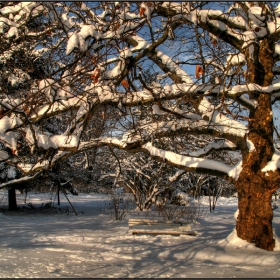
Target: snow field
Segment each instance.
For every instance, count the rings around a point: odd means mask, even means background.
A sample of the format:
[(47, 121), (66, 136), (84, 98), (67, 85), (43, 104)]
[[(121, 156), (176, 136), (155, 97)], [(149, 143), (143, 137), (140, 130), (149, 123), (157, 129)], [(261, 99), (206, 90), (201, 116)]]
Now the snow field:
[[(32, 214), (23, 212), (11, 213), (4, 211), (0, 214), (0, 277), (106, 277), (115, 278), (126, 277), (157, 278), (170, 277), (184, 278), (194, 277), (216, 278), (233, 277), (257, 278), (262, 277), (268, 278), (279, 277), (280, 245), (272, 252), (264, 251), (236, 237), (233, 230), (235, 225), (234, 214), (237, 208), (237, 198), (219, 198), (216, 209), (213, 213), (208, 212), (200, 224), (193, 224), (191, 229), (199, 231), (199, 236), (182, 236), (176, 237), (165, 235), (152, 236), (146, 235), (134, 236), (128, 233), (128, 227), (127, 220), (121, 221), (113, 221), (109, 213), (104, 210), (109, 203), (108, 196), (99, 194), (79, 194), (79, 196), (69, 196), (70, 200), (79, 214), (77, 217), (72, 211), (68, 214), (36, 213)], [(24, 204), (24, 195), (17, 194), (18, 206), (27, 206), (30, 201), (33, 206), (39, 207), (43, 203), (50, 203), (50, 193), (42, 194), (28, 193), (26, 204)], [(273, 226), (280, 237), (280, 212), (278, 207), (274, 212)], [(6, 192), (0, 192), (0, 207), (4, 206), (6, 202)], [(70, 207), (65, 197), (61, 194), (61, 208)]]

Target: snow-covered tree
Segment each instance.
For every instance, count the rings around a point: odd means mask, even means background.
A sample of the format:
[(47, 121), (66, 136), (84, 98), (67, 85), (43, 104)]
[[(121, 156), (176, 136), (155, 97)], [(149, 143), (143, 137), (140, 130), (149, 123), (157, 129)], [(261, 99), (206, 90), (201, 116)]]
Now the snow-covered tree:
[[(1, 99), (0, 140), (13, 151), (12, 156), (5, 155), (4, 162), (11, 164), (21, 171), (21, 178), (2, 183), (1, 188), (20, 182), (28, 181), (60, 162), (75, 154), (105, 146), (113, 146), (133, 153), (146, 152), (153, 158), (183, 170), (216, 176), (233, 182), (238, 193), (239, 207), (236, 229), (239, 237), (267, 250), (273, 250), (275, 243), (273, 239), (271, 197), (280, 184), (279, 163), (280, 153), (274, 145), (274, 137), (278, 137), (277, 122), (277, 112), (280, 84), (278, 79), (280, 46), (278, 42), (280, 35), (279, 20), (280, 6), (273, 2), (55, 2), (1, 2), (0, 15), (1, 48), (5, 50), (1, 57), (1, 69), (7, 80), (1, 80)], [(176, 135), (202, 135), (211, 139), (202, 149), (169, 149), (164, 143)], [(237, 163), (224, 163), (221, 159), (208, 156), (219, 150), (240, 152), (242, 159)], [(31, 57), (35, 55), (42, 62), (32, 77), (28, 73), (28, 67), (21, 64), (20, 57)], [(89, 126), (102, 121), (106, 122), (106, 130), (102, 130), (98, 137), (83, 137)], [(65, 124), (58, 130), (51, 130), (44, 124), (54, 118), (60, 118)], [(24, 46), (22, 55), (13, 61), (13, 56), (19, 46)], [(19, 134), (22, 138), (22, 145), (18, 147)], [(23, 85), (23, 89), (12, 87), (16, 85)]]
[[(40, 101), (40, 96), (31, 96), (27, 98), (35, 80), (43, 79), (46, 75), (44, 64), (45, 57), (34, 49), (44, 37), (45, 32), (41, 32), (44, 27), (44, 22), (41, 13), (46, 9), (39, 3), (20, 3), (14, 6), (13, 2), (7, 3), (2, 2), (0, 5), (0, 32), (1, 36), (0, 53), (0, 94), (1, 98), (0, 119), (1, 126), (0, 139), (0, 148), (1, 150), (0, 163), (2, 167), (0, 172), (1, 184), (21, 177), (21, 170), (17, 168), (18, 156), (22, 156), (27, 147), (20, 131), (10, 129), (19, 124), (18, 113), (21, 114), (21, 122), (27, 120), (26, 113), (29, 111), (28, 106), (36, 106), (36, 102)], [(9, 209), (14, 211), (17, 207), (15, 189), (20, 189), (28, 186), (23, 183), (16, 180), (17, 184), (8, 184), (9, 200)], [(19, 104), (24, 109), (19, 111), (16, 109)], [(32, 161), (31, 157), (26, 157), (24, 161)]]
[(115, 155), (117, 159), (117, 163), (114, 164), (116, 171), (111, 173), (104, 174), (101, 180), (111, 177), (112, 185), (114, 187), (124, 187), (133, 194), (137, 206), (140, 211), (147, 210), (154, 204), (156, 204), (159, 199), (163, 201), (170, 195), (169, 200), (173, 191), (175, 190), (175, 184), (181, 177), (186, 172), (181, 170), (176, 172), (175, 169), (162, 162), (156, 161), (150, 158), (147, 154), (141, 153), (135, 155), (131, 155), (122, 152)]

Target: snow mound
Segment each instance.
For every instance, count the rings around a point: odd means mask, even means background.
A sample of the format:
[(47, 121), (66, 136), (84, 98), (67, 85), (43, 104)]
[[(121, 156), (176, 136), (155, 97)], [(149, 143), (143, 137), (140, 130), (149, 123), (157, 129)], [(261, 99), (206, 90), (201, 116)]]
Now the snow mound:
[(277, 235), (276, 233), (276, 229), (274, 227), (273, 230), (273, 236), (275, 240), (275, 246), (274, 251), (280, 251), (280, 239)]
[[(235, 247), (253, 249), (258, 249), (255, 245), (246, 241), (242, 239), (237, 236), (237, 232), (235, 228), (234, 229), (230, 234), (229, 234), (225, 240), (227, 244), (233, 245)], [(275, 240), (275, 246), (274, 251), (280, 251), (280, 238), (277, 236), (275, 228), (273, 228), (273, 236)]]
[(237, 220), (239, 214), (239, 210), (238, 208), (234, 214), (234, 219)]
[(254, 245), (238, 237), (237, 234), (235, 227), (232, 232), (229, 234), (225, 240), (227, 243), (236, 247), (251, 248), (257, 248)]

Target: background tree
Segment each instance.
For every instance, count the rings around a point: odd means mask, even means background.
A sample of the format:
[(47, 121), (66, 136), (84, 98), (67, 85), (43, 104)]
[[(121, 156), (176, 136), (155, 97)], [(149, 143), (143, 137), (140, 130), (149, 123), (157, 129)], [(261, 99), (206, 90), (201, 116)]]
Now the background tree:
[(175, 169), (169, 166), (164, 163), (153, 160), (146, 154), (142, 153), (139, 153), (135, 155), (130, 155), (123, 152), (116, 155), (118, 163), (115, 165), (116, 171), (110, 174), (105, 174), (102, 179), (108, 178), (108, 176), (114, 179), (113, 187), (123, 187), (133, 194), (136, 204), (140, 211), (146, 210), (150, 209), (153, 204), (156, 204), (160, 200), (166, 201), (167, 198), (171, 199), (172, 194), (175, 189), (175, 184), (185, 172), (181, 171), (175, 173)]
[[(105, 146), (115, 147), (132, 153), (145, 152), (155, 159), (186, 171), (217, 176), (233, 183), (238, 193), (239, 214), (236, 226), (237, 236), (264, 249), (272, 251), (276, 243), (273, 239), (271, 197), (279, 185), (279, 153), (274, 144), (274, 137), (279, 136), (274, 117), (277, 112), (280, 85), (278, 79), (279, 43), (279, 9), (276, 2), (238, 2), (234, 3), (186, 2), (84, 2), (26, 3), (3, 2), (0, 8), (0, 22), (4, 51), (1, 60), (12, 57), (22, 43), (22, 53), (39, 56), (41, 68), (30, 79), (20, 73), (24, 89), (8, 87), (6, 81), (14, 84), (17, 68), (23, 69), (16, 64), (24, 54), (15, 62), (11, 59), (1, 64), (1, 71), (8, 71), (6, 80), (1, 80), (1, 141), (12, 150), (15, 157), (5, 157), (4, 162), (13, 166), (21, 171), (21, 178), (1, 183), (1, 188), (28, 181), (74, 155)], [(202, 149), (169, 149), (164, 143), (176, 135), (202, 135), (211, 139)], [(218, 150), (240, 152), (242, 159), (237, 163), (225, 163), (219, 158), (209, 158), (208, 155)], [(97, 136), (83, 138), (91, 126), (103, 119), (107, 127)], [(52, 131), (44, 124), (58, 117), (64, 124), (59, 131)], [(18, 147), (18, 134), (22, 137), (22, 145)], [(110, 115), (107, 120), (107, 109)]]

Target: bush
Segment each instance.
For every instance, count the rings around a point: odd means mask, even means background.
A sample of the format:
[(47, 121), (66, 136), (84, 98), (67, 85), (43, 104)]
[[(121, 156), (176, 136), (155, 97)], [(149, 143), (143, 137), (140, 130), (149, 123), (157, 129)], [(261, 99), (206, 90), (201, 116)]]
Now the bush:
[(124, 220), (129, 213), (136, 208), (136, 204), (134, 198), (129, 195), (130, 194), (126, 194), (123, 192), (114, 192), (114, 191), (108, 195), (110, 200), (109, 207), (109, 209), (111, 213), (111, 217), (115, 220)]
[(172, 196), (171, 200), (171, 204), (182, 206), (186, 206), (189, 205), (190, 199), (190, 197), (185, 193), (181, 191), (176, 191), (176, 193)]
[(159, 204), (155, 206), (155, 210), (158, 216), (163, 218), (166, 221), (180, 222), (187, 223), (200, 223), (201, 219), (204, 218), (205, 215), (207, 211), (206, 207), (202, 206), (201, 201), (202, 200), (193, 200), (191, 203), (189, 199), (188, 201), (188, 205), (167, 205)]

